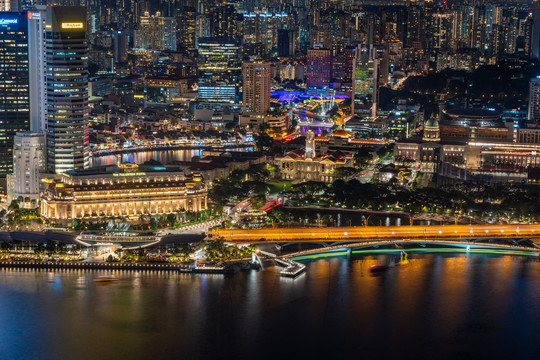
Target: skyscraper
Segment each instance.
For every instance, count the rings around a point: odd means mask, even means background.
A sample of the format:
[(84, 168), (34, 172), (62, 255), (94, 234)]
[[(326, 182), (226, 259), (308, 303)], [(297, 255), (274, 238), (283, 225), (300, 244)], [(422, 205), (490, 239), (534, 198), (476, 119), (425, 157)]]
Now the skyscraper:
[(88, 153), (89, 149), (88, 128), (88, 50), (86, 36), (86, 8), (81, 6), (53, 6), (47, 8), (46, 33), (46, 76), (47, 98), (47, 133), (48, 171), (52, 173), (60, 173), (74, 169), (80, 169), (88, 167)]
[(278, 32), (278, 38), (277, 42), (278, 50), (277, 52), (279, 57), (294, 57), (295, 53), (294, 41), (295, 31), (288, 29), (279, 29)]
[(271, 72), (270, 63), (261, 61), (253, 61), (243, 63), (243, 104), (245, 112), (251, 112), (259, 114), (264, 114), (269, 110), (270, 104)]
[(329, 87), (332, 77), (332, 51), (328, 49), (324, 49), (319, 46), (308, 50), (307, 57), (307, 87)]
[(227, 38), (200, 38), (198, 43), (199, 51), (199, 82), (198, 95), (200, 99), (238, 103), (239, 101), (239, 90), (241, 83), (242, 69), (242, 65), (239, 46)]
[(176, 19), (171, 17), (163, 17), (159, 11), (154, 15), (150, 15), (147, 11), (144, 15), (140, 17), (139, 29), (137, 31), (136, 41), (137, 43), (136, 47), (147, 50), (171, 50), (176, 51), (177, 42), (176, 39)]
[(5, 179), (5, 175), (12, 173), (13, 163), (13, 140), (16, 132), (30, 130), (29, 78), (28, 47), (28, 25), (26, 12), (0, 12), (0, 19), (0, 178)]
[(46, 118), (46, 69), (45, 54), (46, 50), (45, 45), (46, 6), (36, 6), (33, 10), (28, 12), (28, 43), (29, 65), (29, 85), (30, 107), (30, 130), (34, 132), (42, 132), (46, 131), (47, 125)]
[(540, 124), (540, 78), (535, 78), (530, 80), (529, 85), (529, 97), (528, 116), (528, 120)]
[(379, 79), (378, 72), (378, 61), (375, 57), (375, 53), (373, 47), (361, 47), (358, 52), (358, 56), (354, 68), (354, 98), (352, 102), (352, 114), (357, 115), (375, 118), (377, 113), (377, 106)]

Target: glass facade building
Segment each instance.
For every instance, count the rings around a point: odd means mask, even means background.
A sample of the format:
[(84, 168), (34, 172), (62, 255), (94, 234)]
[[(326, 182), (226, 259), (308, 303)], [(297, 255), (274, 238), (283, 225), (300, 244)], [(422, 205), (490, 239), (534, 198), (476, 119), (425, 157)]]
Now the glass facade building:
[(86, 8), (81, 6), (54, 6), (47, 8), (46, 35), (46, 80), (47, 102), (47, 137), (48, 171), (52, 173), (61, 173), (75, 169), (82, 169), (88, 167), (89, 146), (88, 131), (88, 52), (86, 36)]
[(4, 178), (13, 171), (13, 155), (14, 137), (17, 132), (30, 130), (29, 75), (28, 36), (28, 18), (26, 12), (0, 12), (0, 178)]

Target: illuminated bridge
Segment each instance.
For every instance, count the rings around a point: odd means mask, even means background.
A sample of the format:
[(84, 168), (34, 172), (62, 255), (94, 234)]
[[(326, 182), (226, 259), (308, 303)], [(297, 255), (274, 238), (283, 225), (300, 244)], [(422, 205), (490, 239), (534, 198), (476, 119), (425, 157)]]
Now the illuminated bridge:
[(338, 227), (287, 228), (247, 229), (213, 229), (211, 233), (212, 237), (222, 237), (226, 242), (239, 243), (252, 243), (275, 242), (283, 243), (294, 242), (329, 242), (348, 241), (404, 241), (423, 240), (438, 241), (448, 239), (466, 240), (471, 239), (492, 239), (533, 238), (540, 237), (540, 224), (521, 224), (519, 225), (450, 225), (428, 226), (417, 225), (409, 226), (396, 226)]
[(436, 247), (452, 248), (452, 251), (461, 250), (466, 252), (491, 253), (513, 255), (531, 255), (540, 256), (540, 247), (534, 244), (520, 245), (519, 242), (512, 244), (484, 243), (477, 239), (476, 241), (456, 240), (415, 240), (411, 241), (407, 240), (371, 241), (355, 242), (341, 242), (325, 247), (314, 249), (305, 250), (284, 255), (281, 257), (298, 259), (304, 257), (308, 258), (313, 255), (322, 254), (338, 254), (345, 251), (348, 257), (354, 252), (361, 252), (364, 250), (370, 253), (385, 253), (404, 250), (409, 251), (434, 251)]

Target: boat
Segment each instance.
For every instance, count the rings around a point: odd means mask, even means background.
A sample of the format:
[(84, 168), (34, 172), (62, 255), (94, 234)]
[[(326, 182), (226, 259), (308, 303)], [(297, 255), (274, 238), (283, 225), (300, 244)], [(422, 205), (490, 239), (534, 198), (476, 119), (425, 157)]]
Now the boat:
[(370, 272), (380, 272), (384, 271), (388, 269), (388, 266), (386, 265), (381, 264), (378, 264), (370, 266)]
[(103, 275), (105, 276), (103, 276), (99, 276), (93, 279), (94, 282), (109, 282), (121, 280), (112, 276)]

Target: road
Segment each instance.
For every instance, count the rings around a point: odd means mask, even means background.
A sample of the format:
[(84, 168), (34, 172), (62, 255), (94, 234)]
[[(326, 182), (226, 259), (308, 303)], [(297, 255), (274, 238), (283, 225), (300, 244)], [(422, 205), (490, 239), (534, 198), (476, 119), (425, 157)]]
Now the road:
[(414, 240), (418, 239), (487, 238), (528, 238), (540, 236), (540, 224), (531, 225), (527, 224), (519, 225), (448, 225), (426, 226), (422, 225), (402, 226), (334, 227), (288, 228), (242, 229), (212, 229), (212, 236), (223, 237), (225, 241), (239, 243), (276, 242), (302, 242), (364, 240), (386, 240), (399, 239)]

